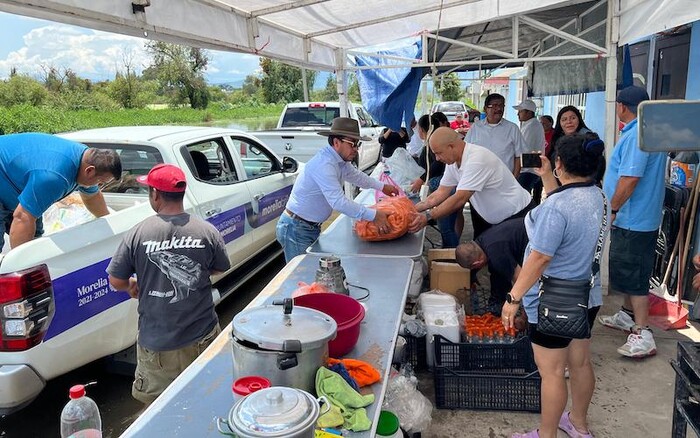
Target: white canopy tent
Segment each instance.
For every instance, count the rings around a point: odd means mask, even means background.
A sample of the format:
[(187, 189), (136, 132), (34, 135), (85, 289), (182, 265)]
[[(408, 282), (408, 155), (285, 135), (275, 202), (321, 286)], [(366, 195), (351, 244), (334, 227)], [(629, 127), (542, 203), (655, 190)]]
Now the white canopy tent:
[[(699, 0), (471, 0), (375, 0), (371, 2), (339, 0), (3, 0), (0, 5), (2, 11), (102, 30), (218, 50), (254, 53), (306, 68), (338, 72), (340, 90), (345, 88), (344, 71), (355, 67), (349, 54), (366, 52), (367, 48), (412, 36), (424, 37), (424, 55), (422, 60), (411, 60), (409, 65), (429, 67), (436, 71), (502, 66), (567, 59), (606, 59), (605, 74), (607, 110), (610, 129), (606, 129), (606, 143), (611, 144), (614, 139), (614, 103), (617, 72), (617, 45), (700, 19)], [(588, 37), (590, 29), (605, 29), (605, 41), (595, 43)], [(607, 11), (587, 25), (583, 17), (594, 9)], [(571, 55), (557, 53), (555, 49), (564, 43), (575, 47)], [(427, 39), (438, 42), (432, 53)]]

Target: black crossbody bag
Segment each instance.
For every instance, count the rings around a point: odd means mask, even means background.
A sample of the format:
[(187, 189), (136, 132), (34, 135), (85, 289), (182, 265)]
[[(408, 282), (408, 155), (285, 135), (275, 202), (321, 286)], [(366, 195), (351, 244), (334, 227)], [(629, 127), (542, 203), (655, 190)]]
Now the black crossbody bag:
[[(543, 275), (540, 280), (538, 315), (537, 331), (547, 335), (573, 339), (585, 339), (590, 337), (590, 325), (588, 319), (588, 306), (590, 291), (594, 283), (594, 279), (600, 268), (600, 262), (607, 223), (607, 214), (608, 206), (606, 197), (603, 195), (604, 208), (602, 222), (592, 264), (590, 280), (569, 280), (556, 278)], [(571, 188), (592, 186), (593, 183), (575, 183), (556, 189), (562, 191)]]

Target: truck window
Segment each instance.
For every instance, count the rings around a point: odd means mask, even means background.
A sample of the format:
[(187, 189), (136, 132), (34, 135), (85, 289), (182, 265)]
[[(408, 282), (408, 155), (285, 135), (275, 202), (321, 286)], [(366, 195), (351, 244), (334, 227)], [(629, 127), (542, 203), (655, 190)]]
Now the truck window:
[(334, 118), (339, 117), (339, 108), (326, 107), (324, 104), (312, 104), (307, 107), (288, 107), (285, 112), (281, 127), (289, 127), (287, 128), (310, 126), (326, 126), (330, 127)]
[(362, 127), (371, 127), (372, 125), (369, 119), (368, 118), (368, 114), (366, 114), (364, 110), (360, 107), (357, 107), (356, 109), (358, 120), (361, 128)]
[(111, 182), (100, 187), (102, 192), (109, 193), (122, 193), (145, 194), (149, 193), (147, 187), (137, 182), (136, 177), (147, 174), (156, 164), (163, 163), (163, 159), (158, 149), (148, 146), (130, 145), (127, 147), (123, 145), (113, 144), (90, 144), (88, 146), (115, 150), (119, 155), (122, 166), (122, 176), (120, 180)]
[(239, 151), (243, 164), (247, 179), (251, 179), (267, 175), (272, 173), (281, 171), (281, 166), (277, 159), (266, 149), (246, 138), (230, 137), (236, 151)]
[(227, 184), (239, 181), (233, 162), (226, 148), (225, 141), (221, 138), (215, 138), (183, 147), (182, 150), (184, 156), (192, 173), (197, 180), (214, 184)]

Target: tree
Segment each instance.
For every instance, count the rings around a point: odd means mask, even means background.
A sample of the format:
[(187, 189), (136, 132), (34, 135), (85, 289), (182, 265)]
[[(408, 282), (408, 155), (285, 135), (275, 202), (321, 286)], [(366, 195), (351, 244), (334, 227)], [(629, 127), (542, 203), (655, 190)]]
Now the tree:
[(171, 103), (176, 104), (188, 103), (193, 108), (206, 108), (209, 101), (209, 92), (203, 74), (207, 67), (209, 60), (209, 55), (205, 50), (157, 41), (146, 42), (146, 48), (153, 58), (152, 70), (148, 72), (156, 77), (171, 98)]
[(358, 79), (355, 75), (350, 75), (348, 79), (348, 89), (347, 93), (349, 101), (354, 102), (361, 102), (361, 96)]
[(337, 81), (335, 75), (330, 75), (327, 80), (325, 87), (320, 95), (322, 96), (321, 100), (330, 101), (338, 101), (339, 97), (337, 89)]
[[(286, 103), (303, 100), (304, 96), (302, 82), (301, 69), (296, 67), (291, 66), (264, 57), (260, 59), (260, 64), (262, 71), (262, 76), (259, 83), (262, 89), (263, 96), (266, 102), (271, 103)], [(316, 71), (306, 70), (307, 83), (310, 87), (315, 83)]]
[(450, 74), (443, 76), (438, 85), (438, 91), (443, 101), (460, 101), (463, 96), (463, 92), (460, 81), (456, 73), (450, 73)]
[(35, 106), (41, 106), (44, 102), (49, 94), (41, 83), (27, 76), (14, 73), (7, 81), (0, 81), (0, 103), (4, 106), (9, 106), (25, 104)]
[(142, 87), (141, 82), (138, 77), (133, 66), (133, 54), (130, 52), (123, 52), (122, 57), (123, 71), (117, 71), (115, 80), (108, 85), (107, 90), (107, 94), (115, 101), (125, 108), (141, 108), (145, 106), (146, 102), (140, 95)]
[(260, 89), (260, 78), (254, 75), (246, 76), (242, 85), (241, 90), (245, 95), (251, 96), (255, 95)]

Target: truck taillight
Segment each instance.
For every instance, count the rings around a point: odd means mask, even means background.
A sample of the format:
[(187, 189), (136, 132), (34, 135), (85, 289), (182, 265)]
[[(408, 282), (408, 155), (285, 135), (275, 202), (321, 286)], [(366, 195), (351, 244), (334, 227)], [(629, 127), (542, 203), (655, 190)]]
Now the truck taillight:
[(0, 275), (0, 351), (20, 351), (30, 349), (42, 341), (54, 312), (53, 289), (48, 269), (46, 264), (31, 268), (7, 274)]
[(311, 103), (307, 106), (310, 108), (325, 108), (325, 103)]

